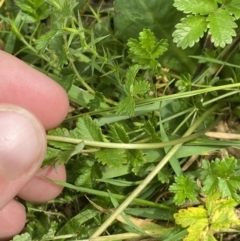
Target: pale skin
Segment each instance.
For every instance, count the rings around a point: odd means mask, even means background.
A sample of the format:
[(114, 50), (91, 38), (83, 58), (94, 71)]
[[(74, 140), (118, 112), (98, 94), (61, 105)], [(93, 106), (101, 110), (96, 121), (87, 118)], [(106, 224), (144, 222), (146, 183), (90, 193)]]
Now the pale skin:
[(61, 87), (45, 75), (35, 70), (16, 58), (0, 50), (0, 240), (9, 240), (13, 236), (21, 232), (26, 222), (26, 217), (25, 208), (18, 202), (13, 199), (18, 196), (26, 200), (34, 202), (45, 202), (54, 198), (61, 193), (62, 187), (56, 185), (44, 179), (43, 175), (52, 179), (66, 181), (66, 172), (64, 166), (58, 166), (57, 172), (52, 166), (42, 170), (39, 170), (45, 155), (46, 149), (46, 136), (45, 131), (59, 125), (63, 120), (67, 114), (69, 105), (67, 95)]

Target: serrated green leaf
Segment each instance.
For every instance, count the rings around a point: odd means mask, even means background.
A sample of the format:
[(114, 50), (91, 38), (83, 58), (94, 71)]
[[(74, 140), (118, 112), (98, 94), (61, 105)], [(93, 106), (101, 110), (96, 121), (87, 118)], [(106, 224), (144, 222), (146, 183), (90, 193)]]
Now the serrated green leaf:
[(237, 200), (238, 202), (239, 198), (236, 192), (239, 190), (240, 186), (240, 179), (239, 175), (236, 174), (237, 160), (233, 158), (225, 158), (227, 159), (221, 161), (217, 158), (216, 160), (211, 162), (204, 160), (203, 159), (202, 165), (203, 163), (203, 168), (200, 173), (200, 179), (203, 180), (203, 191), (208, 195), (212, 194), (217, 191), (219, 191), (220, 192), (222, 197), (231, 197), (236, 200)]
[(12, 240), (13, 241), (32, 241), (31, 235), (28, 233), (24, 233), (20, 235), (16, 235)]
[(137, 39), (144, 26), (144, 28), (149, 29), (153, 32), (157, 39), (167, 39), (169, 44), (168, 50), (161, 56), (159, 61), (161, 65), (175, 71), (183, 73), (185, 70), (189, 73), (193, 73), (196, 68), (197, 63), (193, 61), (189, 61), (189, 55), (195, 55), (196, 51), (200, 51), (199, 44), (195, 45), (194, 48), (185, 50), (184, 51), (173, 43), (172, 38), (172, 34), (174, 30), (176, 24), (180, 22), (180, 19), (184, 17), (184, 13), (177, 10), (173, 5), (173, 0), (168, 1), (164, 0), (153, 0), (149, 1), (143, 0), (114, 0), (114, 9), (116, 13), (114, 17), (114, 22), (115, 32), (116, 36), (124, 42), (127, 42), (130, 38)]
[(140, 166), (144, 163), (145, 163), (145, 159), (143, 157), (143, 152), (140, 150), (128, 150), (127, 152), (126, 150), (128, 164), (129, 162), (133, 167)]
[(197, 200), (198, 193), (200, 189), (197, 185), (193, 178), (193, 177), (188, 176), (188, 177), (182, 175), (178, 175), (180, 176), (175, 177), (175, 183), (170, 186), (169, 191), (170, 191), (176, 194), (174, 196), (174, 201), (176, 204), (177, 205), (181, 205), (186, 201), (184, 200), (188, 199), (192, 202), (196, 202)]
[(161, 139), (156, 132), (154, 127), (152, 123), (149, 121), (147, 121), (144, 126), (144, 129), (147, 135), (148, 135), (152, 138), (152, 142), (159, 142), (163, 141)]
[(140, 64), (142, 67), (155, 69), (160, 65), (155, 59), (162, 55), (167, 49), (168, 45), (167, 40), (162, 40), (158, 42), (157, 42), (153, 33), (150, 29), (144, 29), (139, 35), (139, 41), (135, 39), (129, 39), (127, 43), (127, 44), (129, 48), (130, 56), (133, 62), (136, 63)]
[(202, 1), (196, 0), (190, 0), (192, 1), (186, 0), (175, 0), (173, 5), (180, 11), (182, 11), (185, 13), (202, 14), (202, 15), (211, 13), (212, 12), (216, 11), (216, 10), (218, 7), (216, 0), (200, 0)]
[(97, 164), (93, 161), (91, 160), (86, 159), (88, 160), (83, 160), (80, 167), (80, 171), (78, 176), (75, 181), (75, 185), (80, 186), (82, 186), (92, 188), (94, 184), (95, 180), (101, 178), (101, 173), (99, 169), (99, 165), (95, 165)]
[(133, 92), (138, 95), (138, 94), (142, 95), (149, 91), (150, 90), (150, 86), (149, 82), (145, 81), (139, 81), (135, 83), (133, 88)]
[(177, 43), (177, 46), (182, 48), (183, 49), (194, 46), (195, 43), (198, 42), (201, 37), (203, 37), (204, 33), (207, 29), (207, 22), (205, 17), (203, 16), (198, 16), (200, 15), (195, 16), (191, 15), (186, 18), (183, 18), (180, 23), (176, 25), (176, 29), (173, 34), (173, 42)]
[(185, 241), (208, 240), (204, 238), (206, 238), (206, 234), (208, 230), (208, 220), (207, 211), (203, 206), (199, 206), (197, 207), (191, 207), (187, 209), (182, 209), (177, 212), (179, 213), (174, 214), (175, 222), (185, 228), (188, 227), (187, 232), (188, 230), (188, 234), (184, 239), (184, 241)]
[(162, 182), (160, 183), (169, 183), (172, 176), (172, 169), (167, 166), (164, 166), (160, 172), (158, 174), (158, 180)]
[(55, 36), (57, 34), (58, 30), (51, 30), (45, 34), (40, 36), (36, 41), (36, 49), (39, 51), (44, 51)]
[(59, 156), (62, 151), (58, 149), (52, 148), (48, 146), (47, 149), (46, 155), (41, 167), (42, 167), (42, 168), (50, 165), (56, 163), (56, 159), (58, 155)]
[(230, 0), (232, 1), (228, 1), (225, 5), (224, 3), (224, 8), (228, 10), (231, 14), (233, 14), (236, 19), (239, 19), (240, 17), (240, 1), (238, 0)]
[(151, 51), (151, 55), (152, 59), (154, 59), (159, 58), (162, 54), (163, 56), (163, 53), (167, 51), (168, 47), (168, 43), (166, 39), (161, 39), (160, 41), (156, 42), (154, 47)]
[(140, 66), (136, 64), (134, 65), (129, 67), (129, 68), (126, 73), (125, 89), (126, 91), (129, 95), (133, 95), (133, 86), (138, 70), (139, 72)]
[(59, 11), (59, 14), (58, 14), (60, 18), (68, 18), (73, 16), (74, 12), (73, 13), (74, 8), (78, 5), (78, 2), (74, 0), (65, 0), (63, 3), (61, 11)]
[(98, 110), (100, 107), (101, 103), (102, 103), (106, 102), (104, 100), (104, 95), (101, 93), (96, 91), (94, 95), (94, 99), (91, 99), (88, 105), (90, 109), (90, 111)]
[(237, 25), (234, 21), (234, 17), (230, 15), (230, 13), (226, 10), (222, 9), (219, 9), (215, 12), (210, 14), (207, 18), (209, 30), (209, 34), (211, 35), (211, 40), (215, 47), (219, 47), (224, 48), (227, 44), (231, 44), (232, 42), (232, 37), (236, 37), (236, 31), (233, 29), (237, 27)]
[(141, 33), (140, 31), (139, 37), (140, 43), (141, 48), (148, 52), (151, 52), (155, 45), (156, 40), (154, 35), (152, 31), (148, 29), (144, 29)]
[(92, 120), (90, 116), (88, 115), (84, 115), (84, 116), (79, 118), (77, 122), (75, 131), (78, 135), (78, 138), (86, 140), (96, 141), (100, 141), (103, 142), (104, 140), (102, 132), (98, 124), (97, 120)]
[(116, 123), (115, 124), (110, 126), (110, 129), (109, 134), (113, 142), (122, 143), (129, 143), (129, 138), (124, 128), (120, 125)]
[(115, 110), (116, 110), (116, 114), (118, 115), (122, 113), (125, 113), (130, 116), (134, 115), (135, 109), (135, 103), (132, 97), (130, 96), (129, 96), (124, 99), (120, 101)]
[(126, 157), (125, 150), (119, 149), (104, 149), (95, 153), (95, 156), (98, 160), (100, 162), (103, 164), (105, 164), (109, 167), (121, 167), (127, 161)]

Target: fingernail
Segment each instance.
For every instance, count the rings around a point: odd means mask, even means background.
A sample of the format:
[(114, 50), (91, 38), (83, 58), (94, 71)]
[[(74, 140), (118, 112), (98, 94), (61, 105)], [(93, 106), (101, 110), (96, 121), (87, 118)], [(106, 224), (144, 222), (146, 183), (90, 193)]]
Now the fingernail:
[(37, 167), (33, 169), (35, 169), (41, 165), (41, 161), (38, 161), (43, 159), (45, 152), (46, 141), (44, 129), (34, 116), (25, 110), (21, 108), (15, 106), (7, 105), (1, 105), (0, 108), (0, 175), (9, 181), (16, 180), (29, 170), (33, 166)]

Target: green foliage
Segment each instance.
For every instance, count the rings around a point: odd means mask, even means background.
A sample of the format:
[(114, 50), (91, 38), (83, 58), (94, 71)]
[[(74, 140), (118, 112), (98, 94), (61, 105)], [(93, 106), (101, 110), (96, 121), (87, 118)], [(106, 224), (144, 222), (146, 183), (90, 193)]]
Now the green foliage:
[(182, 19), (180, 23), (176, 25), (176, 29), (173, 34), (174, 39), (172, 40), (180, 47), (184, 49), (188, 47), (191, 47), (202, 38), (205, 32), (209, 33), (211, 37), (211, 41), (215, 47), (219, 47), (224, 48), (227, 44), (231, 44), (233, 39), (236, 35), (236, 31), (237, 25), (235, 21), (239, 18), (240, 8), (238, 1), (228, 1), (223, 3), (223, 1), (212, 0), (194, 1), (193, 2), (185, 0), (175, 0), (174, 5), (178, 10), (191, 15), (187, 15), (187, 17)]
[(197, 185), (194, 179), (194, 177), (190, 176), (186, 177), (186, 176), (181, 175), (176, 177), (175, 178), (175, 183), (173, 184), (169, 187), (169, 191), (175, 193), (174, 199), (173, 199), (177, 206), (178, 205), (182, 205), (185, 201), (187, 199), (189, 199), (193, 203), (197, 201), (197, 196), (200, 190), (200, 189)]
[(125, 42), (126, 42), (131, 38), (136, 39), (141, 31), (145, 28), (146, 29), (150, 29), (154, 34), (158, 40), (165, 39), (167, 40), (169, 45), (168, 50), (160, 59), (161, 65), (176, 71), (184, 71), (191, 72), (196, 66), (196, 62), (189, 63), (188, 58), (189, 55), (194, 55), (198, 46), (190, 50), (184, 51), (180, 49), (173, 43), (172, 38), (172, 34), (174, 30), (175, 26), (180, 20), (183, 16), (182, 12), (178, 11), (173, 5), (174, 0), (153, 0), (146, 2), (146, 0), (114, 0), (114, 8), (117, 14), (114, 15), (114, 19), (115, 33), (118, 38)]
[(86, 115), (81, 118), (78, 119), (76, 126), (77, 126), (75, 130), (74, 131), (80, 140), (81, 139), (98, 141), (103, 141), (103, 135), (100, 128), (99, 127), (97, 120), (92, 120), (90, 116), (88, 115)]
[[(237, 114), (232, 109), (239, 105), (239, 90), (240, 84), (238, 44), (240, 37), (237, 33), (240, 15), (240, 5), (238, 0), (169, 1), (163, 0), (110, 0), (106, 1), (64, 0), (16, 0), (13, 6), (12, 1), (5, 0), (0, 12), (0, 48), (14, 55), (48, 76), (61, 85), (68, 93), (70, 104), (68, 116), (59, 126), (47, 133), (48, 143), (47, 154), (42, 166), (55, 165), (57, 171), (58, 164), (65, 164), (67, 172), (67, 182), (55, 181), (65, 188), (60, 196), (42, 205), (26, 203), (28, 210), (28, 223), (22, 235), (16, 236), (13, 240), (88, 240), (99, 226), (108, 234), (110, 240), (121, 239), (145, 239), (154, 238), (167, 241), (182, 240), (189, 233), (185, 240), (214, 240), (213, 235), (222, 232), (226, 233), (238, 223), (234, 212), (239, 190), (239, 161), (234, 158), (214, 159), (219, 149), (231, 146), (239, 147), (239, 141), (209, 138), (204, 135), (220, 116), (228, 120), (228, 109), (233, 119)], [(130, 207), (120, 211), (125, 215), (118, 215), (111, 227), (107, 228), (104, 223), (120, 204), (127, 201)], [(169, 228), (169, 220), (174, 224), (173, 213), (175, 213), (175, 223), (183, 227)], [(179, 205), (186, 205), (190, 208), (178, 212)], [(208, 42), (209, 38), (219, 48), (215, 48)], [(198, 56), (201, 52), (205, 56)], [(146, 218), (154, 220), (149, 222)]]
[(159, 67), (160, 67), (160, 65), (156, 59), (160, 57), (167, 49), (168, 47), (167, 40), (162, 40), (158, 42), (157, 43), (154, 34), (148, 29), (144, 29), (139, 35), (139, 41), (135, 39), (132, 39), (132, 38), (128, 40), (127, 45), (129, 47), (130, 57), (133, 62), (138, 64), (142, 66), (142, 68), (149, 68), (155, 70)]
[(32, 241), (31, 235), (28, 233), (24, 233), (20, 235), (16, 235), (12, 240), (13, 241)]
[(203, 182), (203, 191), (208, 195), (209, 195), (217, 191), (221, 192), (221, 197), (223, 198), (230, 197), (236, 200), (237, 201), (239, 201), (239, 197), (237, 193), (237, 192), (240, 188), (240, 179), (239, 174), (235, 171), (237, 171), (237, 161), (234, 157), (230, 157), (223, 160), (216, 159), (215, 161), (211, 162), (204, 160), (202, 161), (203, 168), (200, 173), (200, 177)]
[(14, 0), (15, 4), (20, 8), (22, 12), (21, 13), (25, 21), (30, 22), (30, 23), (39, 21), (45, 19), (50, 15), (51, 11), (49, 8), (49, 5), (43, 0)]
[(222, 231), (227, 230), (231, 227), (235, 227), (240, 225), (240, 222), (235, 212), (235, 208), (237, 204), (232, 198), (226, 199), (218, 199), (218, 194), (216, 193), (208, 196), (206, 202), (206, 206), (191, 207), (186, 209), (180, 209), (174, 216), (176, 223), (180, 225), (185, 228), (187, 227), (188, 235), (182, 240), (187, 241), (204, 240), (208, 240), (217, 241), (213, 235), (217, 232), (221, 230)]
[(127, 97), (126, 97), (122, 100), (121, 100), (116, 108), (116, 114), (118, 115), (124, 112), (129, 115), (133, 116), (135, 112), (135, 104), (134, 97), (138, 95), (144, 96), (143, 95), (150, 90), (150, 84), (146, 81), (140, 80), (139, 82), (137, 79), (137, 74), (140, 68), (140, 65), (135, 64), (135, 65), (129, 67), (129, 68), (126, 73), (126, 78), (125, 82), (124, 87)]

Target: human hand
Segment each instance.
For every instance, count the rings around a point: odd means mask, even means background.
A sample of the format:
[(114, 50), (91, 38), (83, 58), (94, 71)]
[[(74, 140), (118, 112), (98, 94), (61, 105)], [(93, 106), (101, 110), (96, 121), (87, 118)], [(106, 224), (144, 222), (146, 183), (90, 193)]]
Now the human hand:
[(62, 188), (48, 181), (41, 176), (44, 175), (56, 180), (66, 180), (66, 172), (64, 166), (59, 166), (56, 172), (53, 166), (44, 169), (39, 171), (46, 152), (46, 141), (45, 130), (55, 127), (60, 124), (67, 114), (68, 110), (68, 100), (67, 95), (63, 89), (56, 83), (46, 76), (32, 68), (16, 58), (0, 50), (0, 240), (8, 240), (13, 236), (21, 231), (25, 224), (26, 220), (25, 208), (13, 198), (17, 195), (26, 200), (36, 202), (45, 202), (54, 198), (62, 191)]

